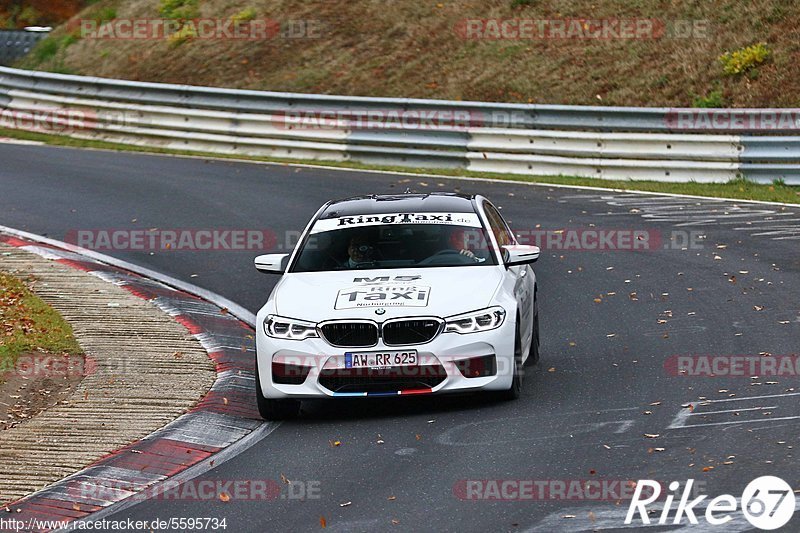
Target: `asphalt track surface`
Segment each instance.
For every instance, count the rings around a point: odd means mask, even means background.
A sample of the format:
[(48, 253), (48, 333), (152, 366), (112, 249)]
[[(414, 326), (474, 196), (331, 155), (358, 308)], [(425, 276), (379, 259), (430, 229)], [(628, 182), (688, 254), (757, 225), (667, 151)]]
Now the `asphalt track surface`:
[[(465, 480), (698, 480), (709, 497), (729, 492), (738, 498), (749, 480), (775, 474), (800, 489), (799, 445), (800, 410), (798, 378), (692, 377), (669, 373), (664, 362), (673, 355), (784, 355), (800, 353), (800, 209), (521, 185), (291, 167), (33, 146), (0, 145), (0, 224), (62, 240), (75, 229), (267, 228), (278, 235), (302, 229), (317, 207), (329, 199), (359, 194), (442, 190), (484, 194), (498, 204), (515, 230), (623, 229), (646, 230), (664, 239), (656, 251), (601, 251), (545, 249), (535, 267), (539, 288), (542, 341), (540, 365), (527, 370), (520, 401), (498, 404), (480, 396), (431, 397), (400, 400), (306, 402), (302, 419), (284, 423), (256, 445), (194, 480), (291, 480), (298, 487), (319, 487), (318, 497), (299, 499), (200, 501), (148, 500), (107, 518), (225, 517), (229, 531), (277, 531), (321, 529), (336, 531), (401, 530), (477, 531), (482, 530), (580, 531), (621, 529), (628, 503), (558, 497), (552, 501), (464, 501)], [(111, 251), (113, 255), (210, 289), (256, 312), (278, 278), (258, 274), (252, 266), (253, 252)], [(681, 241), (669, 241), (673, 231), (692, 234), (697, 244), (684, 250)], [(725, 531), (750, 530), (739, 512)], [(705, 402), (686, 418), (686, 402)], [(787, 526), (796, 532), (800, 515)], [(702, 524), (681, 531), (703, 531)], [(678, 528), (652, 525), (656, 531)]]

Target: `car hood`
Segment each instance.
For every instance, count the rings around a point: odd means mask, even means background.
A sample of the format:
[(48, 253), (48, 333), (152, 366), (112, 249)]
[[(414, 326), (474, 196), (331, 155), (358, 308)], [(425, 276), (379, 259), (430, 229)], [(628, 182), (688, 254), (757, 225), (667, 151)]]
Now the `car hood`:
[(312, 273), (287, 273), (275, 287), (274, 298), (277, 315), (317, 322), (325, 320), (348, 318), (365, 318), (382, 321), (390, 318), (408, 316), (435, 316), (444, 317), (488, 307), (502, 280), (503, 270), (498, 266), (481, 266), (378, 270), (356, 270)]

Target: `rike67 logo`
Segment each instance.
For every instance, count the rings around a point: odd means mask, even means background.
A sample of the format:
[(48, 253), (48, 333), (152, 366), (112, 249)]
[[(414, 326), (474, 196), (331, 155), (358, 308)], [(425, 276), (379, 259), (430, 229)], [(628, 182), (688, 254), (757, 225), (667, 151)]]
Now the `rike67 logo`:
[[(763, 530), (775, 530), (787, 524), (794, 514), (795, 506), (795, 495), (792, 489), (783, 479), (773, 476), (762, 476), (750, 482), (743, 491), (740, 502), (732, 495), (726, 494), (715, 497), (705, 505), (704, 518), (709, 525), (723, 525), (734, 519), (731, 513), (735, 513), (741, 503), (741, 511), (746, 519), (753, 527)], [(657, 501), (661, 495), (661, 486), (656, 480), (639, 480), (624, 522), (630, 525), (637, 511), (642, 524), (650, 525), (650, 519), (647, 506)], [(699, 515), (707, 495), (701, 495), (691, 500), (694, 480), (690, 479), (686, 482), (671, 524), (679, 525), (684, 518), (691, 524), (698, 524), (696, 511)], [(667, 524), (671, 509), (680, 485), (679, 481), (672, 481), (668, 488), (672, 493), (666, 495), (658, 521), (659, 525)], [(646, 488), (648, 493), (645, 498), (641, 495)]]

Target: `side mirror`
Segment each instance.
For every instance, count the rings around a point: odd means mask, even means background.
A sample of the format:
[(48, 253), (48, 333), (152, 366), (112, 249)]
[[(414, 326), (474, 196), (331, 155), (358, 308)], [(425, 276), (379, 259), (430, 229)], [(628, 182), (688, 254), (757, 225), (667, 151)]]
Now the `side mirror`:
[(267, 254), (258, 256), (254, 259), (255, 268), (262, 273), (281, 274), (285, 272), (290, 254)]
[(540, 253), (540, 248), (532, 245), (502, 245), (504, 263), (507, 266), (513, 266), (533, 263), (538, 260)]

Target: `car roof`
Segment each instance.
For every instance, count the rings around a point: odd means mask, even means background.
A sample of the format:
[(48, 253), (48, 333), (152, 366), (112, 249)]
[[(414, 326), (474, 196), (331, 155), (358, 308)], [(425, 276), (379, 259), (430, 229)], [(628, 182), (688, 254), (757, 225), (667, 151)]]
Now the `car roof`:
[(434, 192), (435, 193), (419, 194), (413, 193), (389, 195), (373, 195), (357, 196), (329, 202), (318, 218), (322, 219), (356, 215), (407, 212), (415, 213), (432, 212), (475, 213), (475, 208), (473, 202), (476, 196), (456, 193)]

